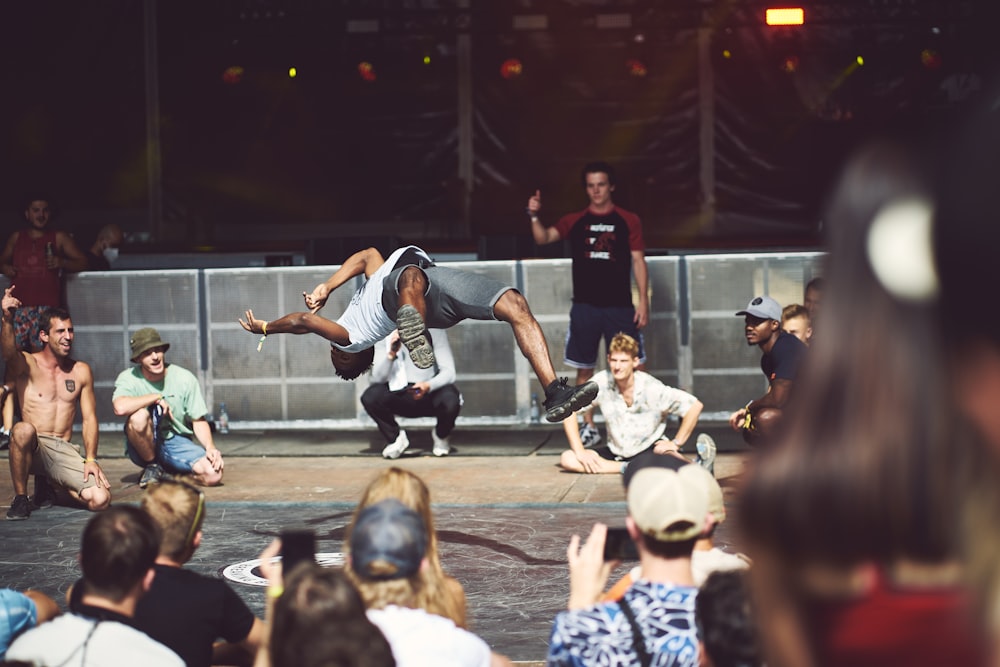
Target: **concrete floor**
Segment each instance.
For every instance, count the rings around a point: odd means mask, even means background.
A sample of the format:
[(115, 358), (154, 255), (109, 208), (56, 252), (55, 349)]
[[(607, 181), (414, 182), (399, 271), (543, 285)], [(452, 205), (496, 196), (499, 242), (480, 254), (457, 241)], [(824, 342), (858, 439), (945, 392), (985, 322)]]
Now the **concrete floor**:
[[(256, 613), (263, 613), (263, 590), (257, 583), (252, 562), (267, 543), (286, 525), (306, 523), (317, 531), (318, 550), (332, 564), (342, 557), (343, 530), (364, 487), (379, 470), (394, 464), (419, 474), (431, 489), (443, 565), (466, 586), (472, 627), (497, 651), (521, 662), (544, 660), (552, 618), (564, 606), (568, 588), (565, 552), (571, 534), (586, 534), (595, 520), (623, 526), (626, 507), (620, 475), (587, 476), (561, 472), (555, 463), (566, 442), (558, 426), (459, 429), (452, 437), (453, 453), (440, 460), (429, 455), (431, 440), (426, 428), (407, 427), (414, 449), (393, 463), (378, 456), (383, 443), (369, 431), (235, 431), (217, 439), (226, 459), (225, 485), (207, 489), (208, 507), (203, 545), (189, 566), (206, 574), (225, 576)], [(76, 562), (79, 534), (90, 514), (66, 506), (35, 511), (28, 521), (4, 522), (0, 569), (0, 586), (38, 588), (58, 599), (79, 575)], [(115, 502), (136, 502), (142, 492), (136, 485), (139, 470), (122, 456), (121, 433), (102, 433), (100, 460), (111, 482)], [(721, 445), (715, 470), (730, 504), (747, 452), (721, 426), (707, 429)], [(721, 526), (716, 542), (728, 550), (737, 551), (729, 524)], [(0, 481), (0, 496), (7, 505), (12, 494), (9, 477)]]

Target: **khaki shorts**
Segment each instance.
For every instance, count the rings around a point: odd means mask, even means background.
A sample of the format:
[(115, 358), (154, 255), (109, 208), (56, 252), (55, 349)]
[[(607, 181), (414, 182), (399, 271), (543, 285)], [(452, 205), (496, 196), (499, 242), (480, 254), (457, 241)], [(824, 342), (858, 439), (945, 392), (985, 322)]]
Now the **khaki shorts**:
[(30, 472), (47, 476), (52, 482), (78, 494), (85, 488), (96, 486), (97, 482), (93, 475), (84, 480), (84, 466), (79, 447), (69, 442), (52, 436), (38, 435), (38, 447), (34, 454)]

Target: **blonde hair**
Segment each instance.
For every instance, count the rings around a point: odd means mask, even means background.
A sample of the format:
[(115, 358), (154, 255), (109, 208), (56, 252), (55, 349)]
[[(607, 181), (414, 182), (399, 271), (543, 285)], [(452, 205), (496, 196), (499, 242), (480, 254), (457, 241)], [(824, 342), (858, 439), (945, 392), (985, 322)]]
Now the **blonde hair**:
[(394, 466), (380, 472), (366, 488), (356, 509), (347, 533), (345, 551), (350, 553), (350, 535), (359, 513), (368, 506), (389, 498), (394, 498), (420, 515), (427, 532), (427, 544), (426, 557), (428, 565), (413, 577), (391, 581), (369, 582), (357, 576), (348, 564), (346, 570), (359, 589), (368, 608), (378, 608), (391, 604), (424, 609), (428, 612), (449, 618), (460, 627), (467, 628), (465, 595), (460, 583), (442, 570), (437, 548), (437, 539), (431, 509), (430, 491), (425, 484), (416, 474)]
[(619, 332), (612, 339), (607, 348), (608, 356), (616, 352), (623, 352), (634, 358), (639, 358), (639, 343), (629, 335)]
[(147, 513), (159, 527), (162, 534), (159, 555), (167, 557), (178, 562), (184, 562), (191, 556), (194, 550), (193, 541), (196, 534), (201, 528), (204, 520), (204, 497), (202, 492), (189, 484), (168, 480), (150, 486), (142, 498), (141, 509)]

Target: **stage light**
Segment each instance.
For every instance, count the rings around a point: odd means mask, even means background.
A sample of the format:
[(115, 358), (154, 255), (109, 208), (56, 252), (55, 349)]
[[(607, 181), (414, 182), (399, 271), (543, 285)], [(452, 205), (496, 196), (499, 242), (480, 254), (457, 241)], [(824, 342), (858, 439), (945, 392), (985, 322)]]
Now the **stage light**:
[(431, 61), (431, 59), (430, 55), (424, 55), (423, 58), (423, 64), (426, 65), (430, 65)]
[(728, 59), (732, 58), (732, 52), (728, 49), (724, 49), (723, 48), (722, 53), (723, 58)]
[(357, 69), (360, 77), (367, 82), (375, 82), (377, 77), (375, 69), (373, 65), (366, 61), (364, 61), (358, 64)]
[(626, 67), (630, 75), (634, 77), (645, 77), (647, 74), (647, 69), (642, 61), (633, 58), (626, 61)]
[(864, 64), (864, 60), (863, 56), (858, 55), (855, 60), (858, 66), (863, 66)]
[(800, 60), (797, 55), (790, 55), (781, 60), (780, 67), (783, 71), (790, 74), (795, 73), (798, 69)]
[(240, 66), (229, 66), (223, 73), (222, 78), (225, 83), (231, 85), (238, 84), (241, 80), (244, 73), (244, 68)]
[(288, 74), (289, 78), (295, 78), (297, 75), (297, 68), (293, 67), (289, 67)]
[(926, 48), (921, 51), (920, 58), (922, 65), (929, 70), (937, 70), (941, 68), (943, 62), (941, 55), (937, 50), (930, 48)]
[(767, 8), (765, 14), (766, 25), (775, 26), (804, 25), (804, 12), (803, 8)]
[(522, 62), (516, 58), (508, 58), (501, 64), (500, 71), (502, 78), (507, 79), (512, 79), (520, 76), (523, 70)]

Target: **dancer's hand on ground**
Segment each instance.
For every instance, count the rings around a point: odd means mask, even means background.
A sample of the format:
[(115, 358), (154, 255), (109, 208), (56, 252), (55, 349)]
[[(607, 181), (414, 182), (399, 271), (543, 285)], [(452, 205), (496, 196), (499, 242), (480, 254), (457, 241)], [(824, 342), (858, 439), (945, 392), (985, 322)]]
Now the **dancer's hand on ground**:
[(595, 523), (585, 544), (581, 547), (579, 535), (572, 536), (567, 552), (570, 576), (570, 590), (568, 609), (573, 610), (582, 609), (592, 606), (598, 601), (613, 568), (618, 565), (619, 561), (604, 561), (604, 547), (607, 535), (607, 526), (602, 523)]

